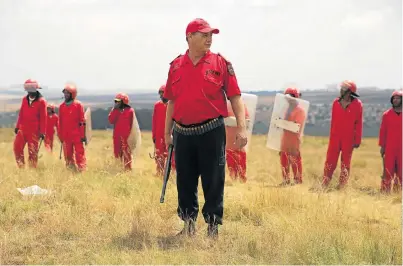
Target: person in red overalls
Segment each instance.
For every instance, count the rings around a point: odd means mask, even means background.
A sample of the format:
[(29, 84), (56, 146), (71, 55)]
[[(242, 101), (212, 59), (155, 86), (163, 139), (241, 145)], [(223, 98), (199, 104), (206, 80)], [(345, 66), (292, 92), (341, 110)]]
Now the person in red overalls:
[[(229, 172), (231, 178), (235, 180), (239, 177), (244, 184), (247, 180), (246, 173), (246, 160), (247, 162), (246, 154), (247, 156), (245, 147), (239, 149), (239, 147), (235, 145), (236, 141), (236, 134), (238, 130), (237, 127), (226, 126), (226, 154), (227, 152), (226, 160)], [(236, 117), (232, 109), (230, 102), (227, 103), (228, 113), (228, 117)], [(245, 113), (245, 119), (248, 120), (249, 116), (248, 109), (244, 103)]]
[[(154, 145), (155, 153), (155, 157), (154, 157), (156, 165), (157, 175), (162, 176), (164, 172), (165, 164), (167, 158), (168, 152), (166, 147), (164, 135), (166, 114), (167, 104), (168, 100), (163, 97), (163, 94), (165, 89), (165, 85), (162, 85), (159, 90), (160, 100), (154, 104), (154, 109), (152, 117), (152, 137)], [(174, 150), (173, 152), (171, 160), (171, 169), (175, 170)]]
[(360, 146), (362, 137), (363, 117), (363, 111), (362, 102), (358, 99), (357, 88), (356, 84), (353, 81), (347, 80), (341, 83), (340, 96), (334, 100), (332, 107), (332, 114), (330, 132), (330, 136), (327, 153), (322, 184), (323, 188), (327, 188), (332, 178), (332, 175), (337, 165), (338, 158), (341, 151), (341, 169), (339, 183), (336, 189), (341, 189), (347, 184), (350, 171), (350, 165), (354, 148), (358, 148)]
[(114, 150), (114, 154), (115, 158), (123, 161), (125, 170), (130, 171), (132, 168), (132, 152), (130, 147), (128, 143), (128, 139), (131, 133), (133, 122), (134, 117), (135, 113), (133, 108), (129, 106), (129, 96), (123, 93), (118, 93), (115, 97), (115, 104), (108, 116), (109, 123), (114, 125), (113, 138)]
[[(291, 184), (290, 179), (290, 174), (289, 172), (290, 164), (293, 171), (294, 179), (294, 184), (302, 184), (302, 162), (300, 150), (301, 136), (303, 129), (303, 125), (305, 121), (306, 117), (305, 111), (301, 105), (295, 100), (287, 98), (289, 105), (285, 118), (285, 120), (294, 122), (301, 125), (300, 132), (296, 133), (290, 131), (284, 130), (282, 137), (281, 144), (280, 160), (282, 168), (283, 182), (279, 185), (287, 185)], [(298, 88), (290, 87), (285, 90), (284, 94), (288, 95), (295, 98), (300, 98), (301, 94)]]
[(44, 142), (45, 146), (48, 151), (52, 151), (53, 149), (53, 144), (55, 129), (55, 127), (57, 131), (59, 118), (58, 116), (55, 112), (55, 105), (53, 104), (48, 104), (47, 109), (47, 115), (48, 113), (47, 121), (47, 125), (45, 138)]
[(394, 91), (392, 94), (391, 100), (392, 107), (383, 113), (379, 136), (379, 146), (381, 147), (380, 152), (384, 162), (384, 171), (381, 184), (381, 192), (389, 193), (391, 189), (391, 183), (393, 179), (395, 180), (393, 188), (394, 192), (400, 192), (402, 188), (402, 91)]
[(38, 82), (35, 80), (29, 79), (24, 82), (24, 88), (28, 95), (23, 98), (20, 109), (15, 129), (16, 139), (15, 137), (13, 149), (16, 161), (19, 168), (23, 168), (25, 164), (24, 153), (24, 147), (28, 142), (29, 167), (33, 168), (37, 167), (39, 147), (39, 139), (43, 140), (45, 138), (47, 118), (46, 101), (42, 95), (36, 90), (40, 89)]
[(82, 104), (76, 99), (77, 95), (77, 89), (75, 85), (70, 84), (66, 84), (63, 90), (65, 101), (59, 106), (59, 121), (58, 136), (62, 144), (67, 168), (81, 172), (86, 169), (86, 162), (85, 151), (83, 143), (87, 142), (85, 134), (85, 125), (84, 108)]

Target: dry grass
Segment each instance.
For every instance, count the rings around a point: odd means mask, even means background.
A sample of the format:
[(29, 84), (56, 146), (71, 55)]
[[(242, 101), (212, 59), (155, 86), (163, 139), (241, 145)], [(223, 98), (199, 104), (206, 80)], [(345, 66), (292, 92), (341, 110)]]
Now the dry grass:
[[(162, 181), (153, 176), (155, 164), (147, 155), (152, 150), (150, 133), (144, 133), (142, 152), (132, 173), (122, 173), (112, 157), (111, 132), (96, 131), (87, 151), (88, 171), (81, 175), (69, 173), (58, 158), (59, 146), (52, 155), (41, 149), (42, 156), (38, 170), (17, 170), (12, 151), (13, 133), (11, 129), (0, 131), (0, 242), (0, 264), (397, 264), (402, 264), (401, 195), (382, 196), (378, 192), (380, 182), (381, 164), (375, 139), (365, 139), (361, 148), (353, 154), (352, 175), (347, 190), (324, 193), (315, 193), (308, 191), (321, 177), (327, 141), (322, 138), (306, 137), (303, 146), (304, 185), (285, 188), (275, 187), (281, 180), (278, 153), (265, 148), (265, 136), (254, 136), (248, 160), (248, 171), (249, 181), (245, 184), (226, 179), (224, 221), (217, 243), (206, 238), (206, 225), (200, 218), (197, 223), (197, 236), (193, 239), (176, 238), (172, 236), (181, 229), (182, 224), (176, 215), (177, 196), (174, 177), (169, 182), (165, 204), (159, 204)], [(22, 197), (15, 188), (35, 185), (52, 190), (50, 196)], [(204, 201), (201, 187), (199, 191), (201, 207)], [(332, 185), (336, 184), (338, 171)]]

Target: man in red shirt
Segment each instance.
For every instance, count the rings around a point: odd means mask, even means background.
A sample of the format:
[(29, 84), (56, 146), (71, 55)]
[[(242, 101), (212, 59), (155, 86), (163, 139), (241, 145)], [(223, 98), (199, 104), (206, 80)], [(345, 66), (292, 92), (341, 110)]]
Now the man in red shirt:
[(52, 151), (53, 149), (53, 144), (55, 129), (55, 127), (57, 131), (58, 125), (58, 120), (59, 120), (58, 116), (55, 112), (55, 105), (53, 104), (48, 104), (47, 109), (47, 115), (48, 113), (47, 121), (47, 125), (45, 138), (44, 142), (45, 146), (48, 151)]
[[(301, 125), (300, 133), (295, 133), (290, 131), (284, 130), (282, 137), (281, 144), (280, 160), (282, 168), (283, 178), (283, 182), (279, 185), (287, 185), (291, 184), (290, 179), (289, 172), (290, 164), (293, 171), (294, 179), (295, 184), (302, 184), (302, 162), (300, 150), (301, 136), (303, 129), (303, 125), (305, 121), (306, 117), (305, 111), (301, 105), (296, 100), (292, 99), (288, 99), (289, 107), (285, 116), (285, 120), (294, 122)], [(285, 90), (284, 94), (288, 95), (294, 98), (300, 98), (301, 94), (298, 88), (290, 87)]]
[(350, 165), (353, 152), (353, 149), (359, 147), (361, 143), (363, 122), (363, 111), (362, 102), (358, 99), (357, 88), (356, 84), (352, 81), (346, 80), (341, 85), (340, 96), (333, 101), (329, 143), (325, 165), (322, 185), (325, 189), (329, 184), (332, 178), (332, 175), (337, 165), (338, 158), (341, 151), (341, 169), (338, 189), (342, 188), (347, 184), (350, 171)]
[(47, 118), (46, 101), (39, 91), (40, 87), (37, 81), (32, 79), (27, 79), (24, 84), (24, 88), (28, 94), (22, 100), (22, 101), (15, 129), (16, 139), (15, 137), (13, 149), (16, 161), (19, 168), (23, 168), (25, 164), (24, 153), (24, 147), (28, 142), (29, 167), (35, 168), (37, 167), (39, 147), (39, 141), (41, 138), (41, 142), (45, 138)]
[(108, 117), (109, 123), (114, 125), (113, 138), (114, 150), (114, 154), (115, 158), (123, 160), (125, 170), (130, 171), (132, 168), (132, 154), (131, 149), (128, 143), (128, 139), (132, 128), (134, 116), (134, 110), (129, 104), (129, 96), (123, 93), (118, 93), (115, 98), (115, 104)]
[(87, 142), (85, 134), (85, 125), (84, 108), (81, 102), (76, 99), (77, 95), (77, 89), (75, 85), (70, 84), (66, 84), (63, 90), (65, 101), (59, 106), (59, 123), (58, 136), (63, 146), (64, 155), (66, 162), (66, 167), (73, 170), (81, 172), (86, 169), (86, 162), (85, 151), (83, 143)]
[[(167, 104), (168, 100), (163, 97), (164, 91), (166, 86), (162, 85), (159, 90), (160, 100), (155, 103), (152, 118), (152, 138), (154, 145), (155, 153), (155, 157), (154, 157), (156, 165), (157, 173), (158, 177), (163, 175), (168, 153), (165, 141), (164, 135), (166, 114)], [(171, 167), (173, 171), (175, 168), (174, 151), (172, 157), (172, 165)]]
[[(218, 236), (218, 225), (222, 224), (226, 155), (225, 149), (226, 141), (224, 118), (228, 116), (226, 96), (230, 101), (237, 120), (238, 129), (236, 144), (240, 149), (247, 144), (244, 103), (241, 98), (241, 92), (231, 63), (219, 54), (211, 52), (212, 34), (217, 34), (220, 30), (212, 28), (205, 20), (198, 18), (190, 22), (186, 29), (186, 40), (188, 44), (188, 49), (184, 55), (180, 55), (171, 62), (163, 98), (169, 99), (166, 113), (165, 134), (166, 145), (175, 144), (175, 158), (177, 178), (178, 204), (177, 213), (184, 222), (184, 228), (179, 234), (193, 235), (195, 231), (195, 222), (198, 215), (199, 207), (197, 195), (198, 179), (200, 174), (205, 199), (205, 203), (202, 209), (204, 220), (208, 224), (207, 235), (213, 237)], [(170, 135), (173, 127), (173, 137)]]
[(381, 192), (388, 193), (390, 192), (392, 179), (395, 179), (393, 190), (396, 192), (400, 192), (402, 188), (402, 91), (394, 91), (392, 94), (391, 100), (392, 107), (383, 113), (379, 136), (379, 146), (381, 147), (380, 152), (384, 162), (384, 171), (381, 184)]

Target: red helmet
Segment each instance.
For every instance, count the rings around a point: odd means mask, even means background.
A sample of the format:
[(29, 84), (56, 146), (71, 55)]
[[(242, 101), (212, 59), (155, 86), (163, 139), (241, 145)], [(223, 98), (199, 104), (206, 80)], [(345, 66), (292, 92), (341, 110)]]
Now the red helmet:
[(349, 80), (347, 80), (343, 81), (340, 85), (341, 88), (346, 88), (350, 90), (352, 95), (357, 96), (355, 97), (359, 97), (359, 95), (357, 93), (357, 87), (355, 83), (353, 81)]
[(27, 91), (35, 91), (40, 88), (38, 82), (35, 80), (33, 79), (29, 79), (25, 81), (24, 85), (24, 89)]
[(72, 97), (72, 99), (75, 99), (77, 95), (77, 89), (75, 85), (69, 84), (67, 84), (64, 86), (63, 93), (65, 90), (71, 93)]
[(127, 94), (123, 93), (118, 93), (115, 97), (115, 101), (121, 101), (125, 104), (128, 105), (129, 103), (129, 98)]
[(55, 105), (53, 104), (49, 104), (48, 103), (47, 108), (50, 108), (52, 112), (55, 112)]
[(165, 83), (164, 85), (163, 85), (160, 87), (158, 92), (164, 92), (166, 87)]
[(400, 96), (402, 99), (403, 92), (401, 91), (393, 91), (390, 101), (391, 101), (391, 104), (393, 104), (393, 97), (396, 96)]
[(290, 94), (294, 96), (295, 98), (299, 98), (302, 94), (300, 93), (298, 88), (294, 87), (289, 87), (285, 90), (284, 94)]

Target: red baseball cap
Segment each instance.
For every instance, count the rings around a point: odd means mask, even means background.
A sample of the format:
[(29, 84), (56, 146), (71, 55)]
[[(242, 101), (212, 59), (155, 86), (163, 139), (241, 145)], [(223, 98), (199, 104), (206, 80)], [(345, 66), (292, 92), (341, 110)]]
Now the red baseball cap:
[(189, 33), (199, 32), (206, 33), (211, 32), (215, 34), (217, 34), (219, 33), (219, 29), (215, 28), (211, 28), (208, 22), (203, 19), (199, 18), (196, 18), (189, 23), (186, 29), (186, 35)]

